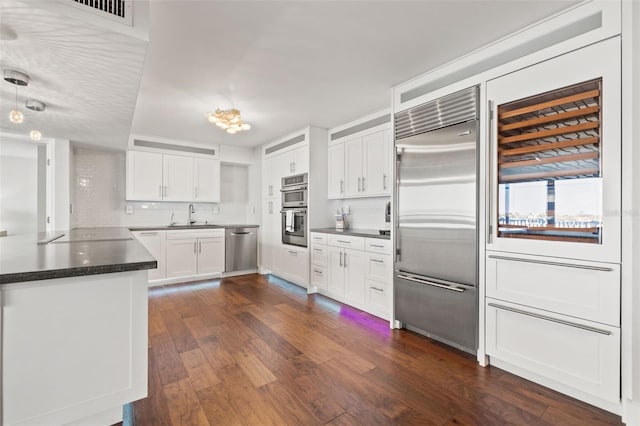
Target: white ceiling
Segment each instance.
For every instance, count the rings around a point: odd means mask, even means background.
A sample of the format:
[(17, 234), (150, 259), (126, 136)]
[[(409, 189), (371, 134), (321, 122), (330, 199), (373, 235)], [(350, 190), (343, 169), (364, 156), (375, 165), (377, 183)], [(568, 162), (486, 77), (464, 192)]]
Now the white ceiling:
[[(489, 1), (317, 1), (257, 1), (155, 0), (150, 2), (150, 39), (145, 59), (145, 42), (35, 8), (15, 0), (0, 0), (0, 51), (2, 68), (14, 68), (31, 74), (32, 84), (19, 90), (19, 101), (32, 96), (50, 106), (42, 115), (25, 110), (25, 122), (39, 122), (44, 135), (124, 149), (130, 132), (139, 134), (186, 141), (254, 146), (269, 142), (310, 124), (328, 129), (390, 105), (390, 87), (454, 59), (568, 7), (577, 1)], [(225, 133), (206, 121), (205, 113), (216, 108), (238, 107), (253, 129), (233, 136)], [(6, 117), (13, 106), (14, 85), (1, 81), (0, 124), (1, 128), (16, 130)], [(17, 34), (16, 40), (6, 40), (7, 26)]]

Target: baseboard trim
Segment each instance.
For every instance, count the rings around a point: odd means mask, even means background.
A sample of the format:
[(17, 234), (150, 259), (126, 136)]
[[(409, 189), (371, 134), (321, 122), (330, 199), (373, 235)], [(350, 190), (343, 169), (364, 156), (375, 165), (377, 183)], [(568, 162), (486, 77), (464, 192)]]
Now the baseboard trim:
[(640, 426), (640, 402), (627, 399), (623, 401), (623, 406), (622, 421), (628, 426)]

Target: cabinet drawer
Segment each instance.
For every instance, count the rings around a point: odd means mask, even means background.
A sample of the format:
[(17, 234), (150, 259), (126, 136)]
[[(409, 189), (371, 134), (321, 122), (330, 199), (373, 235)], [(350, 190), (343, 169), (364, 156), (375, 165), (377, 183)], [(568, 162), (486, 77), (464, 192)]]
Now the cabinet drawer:
[(321, 289), (326, 290), (327, 288), (327, 277), (328, 271), (326, 267), (322, 267), (314, 265), (312, 265), (311, 270), (311, 284)]
[(311, 242), (314, 244), (322, 244), (326, 245), (327, 243), (327, 234), (321, 233), (317, 233), (313, 232), (315, 233), (311, 233)]
[(620, 325), (620, 269), (618, 265), (602, 265), (584, 262), (563, 263), (562, 261), (550, 261), (530, 256), (520, 256), (490, 254), (487, 259), (487, 296), (562, 314), (616, 326)]
[(328, 246), (322, 245), (312, 244), (311, 249), (311, 261), (312, 265), (317, 266), (321, 266), (325, 267), (328, 266)]
[(392, 248), (391, 240), (371, 238), (365, 238), (365, 251), (386, 254), (391, 254)]
[(203, 229), (181, 230), (170, 230), (166, 231), (166, 239), (173, 239), (196, 238), (206, 238), (225, 237), (225, 228), (217, 228), (215, 229)]
[(364, 238), (345, 235), (328, 234), (328, 244), (334, 246), (348, 248), (358, 250), (364, 250)]
[(392, 264), (390, 255), (382, 254), (367, 253), (366, 256), (367, 260), (366, 271), (366, 278), (380, 281), (384, 283), (390, 283), (392, 274)]
[(589, 394), (610, 402), (618, 403), (619, 397), (620, 373), (620, 333), (618, 328), (564, 316), (487, 298), (486, 314), (486, 337), (487, 353), (493, 358), (504, 361), (520, 369), (530, 372), (533, 376), (542, 377), (546, 383), (541, 384), (557, 383), (556, 389), (568, 393), (572, 390)]
[(370, 312), (386, 319), (389, 318), (392, 296), (391, 297), (392, 291), (391, 286), (383, 283), (371, 280), (366, 280), (366, 300), (368, 308)]

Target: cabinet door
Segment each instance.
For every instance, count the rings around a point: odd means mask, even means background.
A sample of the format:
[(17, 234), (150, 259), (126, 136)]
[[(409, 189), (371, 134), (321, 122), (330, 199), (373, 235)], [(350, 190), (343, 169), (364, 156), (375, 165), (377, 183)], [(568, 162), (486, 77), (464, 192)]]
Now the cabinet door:
[(363, 137), (363, 151), (364, 157), (363, 172), (362, 193), (368, 195), (382, 195), (388, 193), (387, 186), (387, 181), (389, 173), (388, 166), (389, 153), (387, 152), (390, 148), (385, 138), (385, 131), (380, 131)]
[(127, 162), (126, 191), (128, 200), (136, 200), (151, 201), (162, 200), (163, 188), (163, 161), (162, 154), (158, 153), (130, 150), (127, 154)]
[(309, 272), (308, 251), (296, 249), (286, 245), (283, 246), (281, 251), (282, 255), (281, 273), (296, 283), (307, 286), (309, 280), (308, 277)]
[(193, 182), (193, 158), (185, 156), (163, 154), (163, 169), (164, 201), (192, 201), (194, 197)]
[(346, 276), (345, 277), (345, 298), (357, 304), (363, 304), (365, 301), (365, 283), (366, 261), (364, 251), (345, 249), (343, 261), (344, 263)]
[(270, 270), (272, 269), (272, 255), (273, 251), (272, 242), (273, 227), (271, 226), (272, 222), (273, 207), (274, 201), (270, 199), (263, 200), (262, 217), (262, 226), (260, 227), (261, 239), (260, 241), (261, 255), (260, 263), (263, 269)]
[(362, 138), (358, 138), (345, 142), (345, 193), (347, 197), (352, 196), (358, 196), (362, 195), (363, 160)]
[(345, 293), (345, 270), (343, 264), (343, 258), (344, 256), (343, 249), (336, 247), (329, 247), (329, 278), (327, 286), (328, 291), (334, 294), (334, 295), (342, 297)]
[(197, 239), (192, 238), (186, 239), (169, 239), (166, 243), (166, 274), (167, 278), (186, 276), (192, 276), (197, 274)]
[(202, 238), (198, 239), (198, 274), (203, 274), (220, 273), (224, 271), (225, 267), (225, 241), (224, 237), (219, 237), (215, 238)]
[(305, 145), (296, 149), (292, 151), (292, 171), (294, 174), (309, 173), (309, 147)]
[(141, 242), (144, 246), (157, 261), (157, 268), (148, 270), (148, 280), (150, 281), (165, 278), (166, 274), (165, 255), (165, 231), (139, 231), (133, 233), (137, 240)]
[(328, 198), (335, 199), (344, 198), (345, 190), (345, 147), (344, 142), (328, 147)]
[(220, 161), (218, 160), (201, 158), (194, 158), (194, 201), (203, 202), (220, 202)]
[(393, 265), (392, 266), (391, 256), (386, 254), (368, 253), (366, 255), (366, 277), (369, 279), (391, 284), (392, 271)]
[(489, 139), (491, 191), (488, 225), (490, 232), (487, 248), (492, 250), (614, 263), (620, 262), (621, 248), (621, 121), (620, 39), (610, 39), (557, 57), (496, 79), (487, 83), (487, 97), (493, 105)]

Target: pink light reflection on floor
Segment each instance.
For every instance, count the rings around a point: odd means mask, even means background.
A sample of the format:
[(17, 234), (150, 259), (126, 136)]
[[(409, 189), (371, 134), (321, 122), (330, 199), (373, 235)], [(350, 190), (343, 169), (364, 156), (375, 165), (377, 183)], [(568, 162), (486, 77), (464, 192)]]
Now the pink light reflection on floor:
[(357, 323), (366, 327), (370, 330), (382, 336), (388, 337), (391, 333), (388, 322), (384, 320), (365, 313), (355, 308), (343, 305), (340, 310), (339, 315), (348, 320)]

